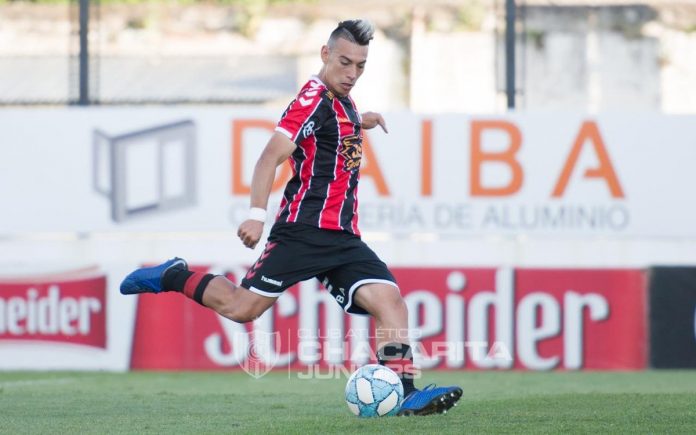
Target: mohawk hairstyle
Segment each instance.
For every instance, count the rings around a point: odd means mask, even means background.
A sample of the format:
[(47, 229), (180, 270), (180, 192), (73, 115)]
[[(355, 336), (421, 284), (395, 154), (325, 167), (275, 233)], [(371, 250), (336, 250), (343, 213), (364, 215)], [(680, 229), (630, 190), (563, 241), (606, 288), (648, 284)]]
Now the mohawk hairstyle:
[(337, 39), (342, 38), (356, 44), (364, 46), (369, 44), (370, 40), (373, 39), (374, 27), (370, 21), (359, 19), (354, 20), (349, 20), (341, 21), (329, 37), (328, 46), (333, 47)]

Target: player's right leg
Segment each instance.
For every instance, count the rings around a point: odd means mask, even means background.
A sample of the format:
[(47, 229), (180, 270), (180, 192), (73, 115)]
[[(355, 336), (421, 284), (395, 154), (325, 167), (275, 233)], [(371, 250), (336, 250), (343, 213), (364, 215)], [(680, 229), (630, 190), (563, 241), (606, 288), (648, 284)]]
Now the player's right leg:
[(156, 266), (140, 268), (128, 275), (122, 283), (120, 289), (122, 294), (157, 293), (169, 291), (179, 292), (201, 304), (214, 310), (223, 316), (236, 322), (243, 323), (256, 319), (272, 305), (278, 298), (261, 295), (233, 283), (226, 278), (222, 276), (190, 271), (185, 261), (179, 258), (175, 258)]
[(253, 292), (242, 286), (237, 286), (223, 276), (217, 276), (212, 279), (203, 293), (202, 304), (213, 309), (221, 315), (236, 322), (243, 323), (255, 320), (276, 302), (277, 297), (264, 296)]

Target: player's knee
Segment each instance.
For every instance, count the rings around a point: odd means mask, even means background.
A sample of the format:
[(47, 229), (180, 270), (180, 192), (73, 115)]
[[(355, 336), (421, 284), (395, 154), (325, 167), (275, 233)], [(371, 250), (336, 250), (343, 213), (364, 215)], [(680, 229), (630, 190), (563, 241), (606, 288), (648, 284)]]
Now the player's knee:
[(403, 313), (407, 313), (407, 306), (397, 287), (389, 285), (374, 286), (366, 287), (361, 295), (363, 303), (371, 314), (378, 317), (383, 314), (388, 314), (396, 312)]
[(267, 307), (244, 300), (244, 298), (230, 298), (224, 306), (218, 312), (223, 316), (238, 323), (247, 323), (255, 320), (263, 314)]
[(405, 301), (401, 295), (398, 289), (392, 286), (393, 291), (390, 292), (388, 297), (387, 302), (391, 307), (392, 310), (403, 312), (407, 312), (407, 306)]
[(246, 323), (258, 319), (275, 301), (275, 299), (267, 298), (262, 297), (250, 292), (246, 289), (241, 287), (235, 287), (230, 291), (225, 293), (223, 297), (216, 301), (216, 306), (210, 306), (222, 316), (238, 323)]
[(247, 323), (257, 319), (262, 313), (262, 311), (254, 307), (235, 305), (225, 306), (220, 312), (221, 315), (235, 322), (240, 323)]
[(405, 303), (398, 288), (394, 286), (389, 285), (385, 285), (380, 293), (379, 298), (386, 303), (395, 306), (405, 306)]
[(240, 323), (246, 323), (254, 321), (254, 320), (259, 317), (248, 313), (237, 313), (229, 317), (229, 318), (235, 322)]

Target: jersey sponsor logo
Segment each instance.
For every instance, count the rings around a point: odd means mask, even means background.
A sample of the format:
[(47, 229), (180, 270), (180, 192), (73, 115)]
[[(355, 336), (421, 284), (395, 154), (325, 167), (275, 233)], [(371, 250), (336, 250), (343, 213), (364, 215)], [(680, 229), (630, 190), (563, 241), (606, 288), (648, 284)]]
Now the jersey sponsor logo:
[(280, 281), (272, 279), (262, 275), (261, 277), (261, 281), (277, 286), (282, 286), (283, 282), (284, 281)]
[(357, 135), (351, 135), (343, 138), (342, 141), (342, 146), (340, 152), (345, 159), (344, 170), (351, 171), (357, 170), (360, 166), (362, 153), (362, 145), (360, 137)]
[(303, 133), (304, 138), (306, 138), (310, 136), (313, 132), (314, 126), (315, 126), (315, 122), (314, 121), (310, 121), (310, 122), (306, 124), (302, 131)]

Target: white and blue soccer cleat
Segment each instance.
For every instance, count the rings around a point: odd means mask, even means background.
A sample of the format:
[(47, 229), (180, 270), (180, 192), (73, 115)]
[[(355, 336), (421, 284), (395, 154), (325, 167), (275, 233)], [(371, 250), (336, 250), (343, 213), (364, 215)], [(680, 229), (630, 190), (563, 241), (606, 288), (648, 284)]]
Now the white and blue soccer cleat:
[(398, 413), (399, 416), (408, 416), (415, 415), (419, 416), (435, 414), (444, 414), (457, 403), (463, 392), (461, 388), (455, 386), (443, 387), (437, 387), (433, 384), (426, 386), (423, 390), (416, 390), (410, 393), (404, 400)]
[(168, 270), (176, 268), (187, 270), (188, 266), (185, 260), (176, 257), (159, 265), (151, 267), (146, 267), (137, 269), (128, 275), (122, 282), (120, 286), (120, 292), (125, 295), (145, 293), (158, 293), (162, 291), (161, 279)]

